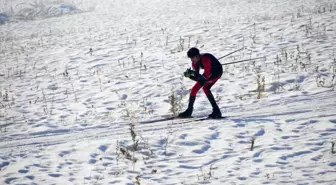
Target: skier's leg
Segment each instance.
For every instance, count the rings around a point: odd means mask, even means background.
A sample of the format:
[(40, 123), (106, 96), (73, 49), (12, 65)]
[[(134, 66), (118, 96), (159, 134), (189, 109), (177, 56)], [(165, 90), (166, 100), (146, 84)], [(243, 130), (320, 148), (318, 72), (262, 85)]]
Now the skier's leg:
[(196, 97), (196, 95), (199, 90), (202, 86), (201, 84), (197, 82), (193, 87), (191, 91), (189, 99), (188, 108), (183, 112), (178, 115), (178, 117), (191, 117), (193, 111), (193, 107)]
[(213, 111), (209, 116), (209, 117), (214, 118), (218, 118), (222, 116), (221, 112), (218, 106), (210, 89), (211, 89), (211, 88), (217, 81), (220, 77), (218, 77), (209, 81), (203, 86), (203, 90), (207, 97), (213, 109)]
[(190, 96), (195, 96), (196, 98), (197, 93), (202, 87), (202, 85), (198, 82), (192, 87), (191, 91)]
[(208, 80), (205, 84), (204, 83), (203, 90), (206, 96), (208, 96), (208, 94), (211, 94), (211, 90), (210, 90), (212, 86), (216, 83), (221, 76)]

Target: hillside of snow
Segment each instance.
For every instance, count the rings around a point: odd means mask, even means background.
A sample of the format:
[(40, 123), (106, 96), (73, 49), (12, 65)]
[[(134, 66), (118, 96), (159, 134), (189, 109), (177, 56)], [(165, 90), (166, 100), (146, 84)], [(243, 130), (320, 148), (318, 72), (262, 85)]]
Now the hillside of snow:
[[(207, 0), (172, 0), (60, 1), (44, 0), (38, 1), (4, 0), (0, 5), (0, 99), (0, 184), (123, 184), (127, 185), (198, 184), (311, 184), (336, 185), (336, 2), (332, 0), (274, 0), (270, 1), (256, 0)], [(211, 89), (224, 116), (229, 116), (223, 120), (196, 120), (211, 114), (211, 106), (201, 89), (197, 96), (192, 119), (179, 119), (150, 123), (145, 121), (166, 118), (187, 108), (189, 92), (195, 82), (183, 77), (183, 72), (192, 65), (186, 54), (190, 47), (197, 47), (202, 52), (210, 52), (218, 58), (230, 53), (235, 52), (219, 61), (223, 64), (248, 59), (248, 61), (224, 66), (224, 75)], [(61, 4), (70, 5), (81, 11), (64, 12), (60, 9), (45, 9), (49, 7), (59, 8)], [(22, 19), (16, 15), (21, 12), (28, 12)]]

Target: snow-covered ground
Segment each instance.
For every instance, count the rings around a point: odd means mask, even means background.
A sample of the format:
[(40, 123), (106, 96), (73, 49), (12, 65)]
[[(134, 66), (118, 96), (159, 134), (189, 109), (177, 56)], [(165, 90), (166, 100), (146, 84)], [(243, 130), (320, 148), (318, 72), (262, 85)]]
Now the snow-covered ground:
[[(51, 3), (71, 3), (84, 12), (50, 18), (38, 17), (29, 21), (17, 20), (0, 26), (0, 184), (196, 184), (336, 184), (336, 149), (332, 145), (336, 140), (336, 1), (330, 0), (274, 0), (270, 1), (256, 0), (145, 0), (85, 1), (55, 1)], [(176, 112), (184, 110), (187, 105), (189, 89), (193, 86), (193, 81), (183, 78), (183, 72), (191, 65), (185, 51), (194, 46), (220, 57), (239, 49), (245, 48), (221, 60), (224, 63), (259, 57), (265, 58), (224, 66), (225, 73), (212, 90), (224, 115), (229, 117), (224, 120), (175, 120), (153, 123), (140, 123), (144, 121), (158, 119), (172, 114), (171, 97), (175, 96)], [(211, 107), (203, 92), (199, 91), (195, 104), (194, 117), (202, 117), (211, 113)], [(5, 0), (1, 5), (0, 10), (11, 15), (6, 10), (16, 6)]]

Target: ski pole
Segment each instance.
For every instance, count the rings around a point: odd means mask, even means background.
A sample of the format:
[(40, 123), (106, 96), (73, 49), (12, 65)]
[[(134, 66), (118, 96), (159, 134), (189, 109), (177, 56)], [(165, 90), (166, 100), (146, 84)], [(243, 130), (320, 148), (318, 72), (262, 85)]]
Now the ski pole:
[(252, 59), (246, 59), (238, 61), (227, 63), (222, 64), (222, 65), (226, 65), (238, 63), (248, 61), (260, 59), (265, 59), (266, 61), (266, 56), (262, 56), (264, 57), (250, 58)]
[(239, 51), (243, 50), (245, 48), (243, 47), (239, 49), (225, 55), (217, 59), (219, 60), (228, 56)]

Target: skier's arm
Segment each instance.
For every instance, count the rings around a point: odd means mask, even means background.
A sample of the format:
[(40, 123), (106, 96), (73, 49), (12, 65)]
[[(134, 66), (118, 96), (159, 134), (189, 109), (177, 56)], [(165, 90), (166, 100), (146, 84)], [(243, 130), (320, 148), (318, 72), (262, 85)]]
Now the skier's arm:
[(203, 58), (202, 62), (203, 60), (204, 71), (203, 75), (207, 81), (211, 76), (211, 60), (208, 58)]

